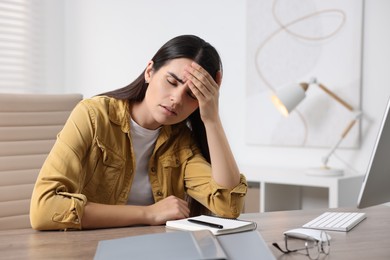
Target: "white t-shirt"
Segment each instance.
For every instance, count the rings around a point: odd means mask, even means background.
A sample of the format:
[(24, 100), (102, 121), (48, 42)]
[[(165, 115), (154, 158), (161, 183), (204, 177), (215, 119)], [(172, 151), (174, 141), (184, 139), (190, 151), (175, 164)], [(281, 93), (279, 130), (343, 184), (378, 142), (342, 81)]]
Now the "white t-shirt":
[(131, 135), (134, 153), (135, 153), (136, 165), (136, 169), (135, 174), (129, 194), (127, 204), (134, 205), (150, 205), (154, 203), (154, 200), (149, 179), (148, 172), (148, 164), (154, 148), (156, 140), (159, 134), (161, 128), (154, 130), (145, 129), (139, 125), (133, 120), (131, 120)]

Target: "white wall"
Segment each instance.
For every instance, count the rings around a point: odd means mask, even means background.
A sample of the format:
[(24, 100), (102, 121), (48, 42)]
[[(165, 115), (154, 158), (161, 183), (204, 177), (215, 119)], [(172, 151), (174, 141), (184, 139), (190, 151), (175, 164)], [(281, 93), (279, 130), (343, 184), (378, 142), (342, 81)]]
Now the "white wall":
[(45, 92), (54, 93), (60, 93), (64, 92), (65, 78), (65, 55), (64, 57), (65, 49), (65, 37), (64, 28), (65, 20), (64, 5), (63, 1), (43, 0), (33, 0), (35, 5), (38, 1), (44, 8), (44, 27), (43, 25), (44, 32), (43, 34), (45, 38), (44, 40), (45, 44), (44, 49), (44, 68), (45, 74), (43, 86)]
[(198, 1), (158, 0), (138, 1), (117, 0), (113, 1), (103, 0), (67, 0), (66, 5), (66, 84), (68, 91), (81, 91), (88, 96), (123, 86), (129, 83), (142, 72), (148, 61), (162, 44), (173, 37), (182, 34), (195, 34), (212, 43), (220, 52), (225, 64), (227, 82), (234, 79), (238, 82), (234, 84), (243, 87), (243, 82), (239, 82), (234, 75), (238, 64), (241, 80), (243, 75), (245, 34), (245, 5), (233, 0), (223, 1), (214, 1), (202, 0)]
[[(246, 11), (246, 2), (233, 0), (201, 0), (195, 1), (163, 0), (134, 0), (130, 1), (124, 0), (68, 0), (57, 4), (64, 6), (65, 23), (64, 28), (64, 92), (81, 92), (87, 97), (126, 85), (142, 71), (148, 61), (161, 45), (174, 36), (181, 34), (196, 34), (213, 44), (220, 52), (224, 65), (224, 78), (221, 93), (220, 109), (223, 122), (234, 153), (239, 163), (257, 164), (267, 166), (302, 167), (319, 166), (321, 157), (328, 151), (323, 149), (289, 148), (252, 146), (245, 143), (245, 106), (241, 105), (245, 103)], [(341, 150), (336, 153), (360, 172), (365, 170), (379, 125), (379, 121), (390, 93), (390, 84), (386, 82), (390, 66), (390, 31), (387, 27), (390, 23), (390, 0), (370, 0), (365, 2), (365, 14), (363, 52), (363, 73), (362, 108), (365, 114), (363, 121), (363, 137), (361, 150)], [(332, 157), (330, 164), (344, 168), (345, 164)]]

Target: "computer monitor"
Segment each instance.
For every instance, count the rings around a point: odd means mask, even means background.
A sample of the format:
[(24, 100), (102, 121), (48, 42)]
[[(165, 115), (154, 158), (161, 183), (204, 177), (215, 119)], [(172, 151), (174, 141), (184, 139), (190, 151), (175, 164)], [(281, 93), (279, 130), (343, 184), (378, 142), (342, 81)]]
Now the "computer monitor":
[(358, 208), (362, 208), (390, 202), (390, 110), (390, 98), (389, 98), (379, 131), (371, 156), (364, 181), (360, 193), (358, 200)]

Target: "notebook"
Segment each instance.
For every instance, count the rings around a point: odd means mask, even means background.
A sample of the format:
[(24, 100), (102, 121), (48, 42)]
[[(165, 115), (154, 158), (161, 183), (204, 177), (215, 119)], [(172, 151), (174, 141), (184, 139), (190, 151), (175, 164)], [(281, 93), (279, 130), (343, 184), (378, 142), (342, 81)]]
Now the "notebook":
[(252, 230), (256, 230), (257, 226), (256, 222), (234, 219), (216, 217), (214, 216), (200, 215), (200, 216), (177, 220), (166, 221), (166, 227), (173, 229), (193, 231), (202, 230), (207, 230), (211, 231), (214, 235), (218, 235), (234, 233)]
[(207, 230), (202, 231), (186, 232), (171, 232), (127, 237), (123, 238), (99, 241), (95, 255), (93, 260), (122, 259), (140, 259), (144, 260), (153, 259), (187, 260), (202, 259), (226, 259), (228, 258), (220, 244), (214, 235)]

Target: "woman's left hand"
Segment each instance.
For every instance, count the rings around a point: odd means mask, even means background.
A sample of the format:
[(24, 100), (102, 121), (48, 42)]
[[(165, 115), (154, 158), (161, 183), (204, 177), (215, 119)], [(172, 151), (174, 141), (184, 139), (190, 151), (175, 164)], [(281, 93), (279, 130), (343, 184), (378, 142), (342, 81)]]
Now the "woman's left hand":
[(201, 118), (205, 126), (212, 168), (212, 177), (216, 183), (228, 189), (232, 189), (240, 183), (240, 173), (231, 150), (219, 117), (218, 107), (219, 91), (222, 77), (222, 73), (218, 71), (214, 80), (209, 73), (196, 63), (192, 62), (191, 65), (185, 68), (185, 75), (189, 88), (198, 100)]
[(222, 74), (219, 70), (216, 75), (216, 80), (203, 68), (197, 63), (193, 62), (191, 65), (185, 68), (186, 73), (186, 77), (188, 81), (188, 85), (190, 89), (199, 102), (199, 106), (201, 118), (204, 123), (215, 120), (219, 117), (218, 110), (219, 90), (222, 79)]

